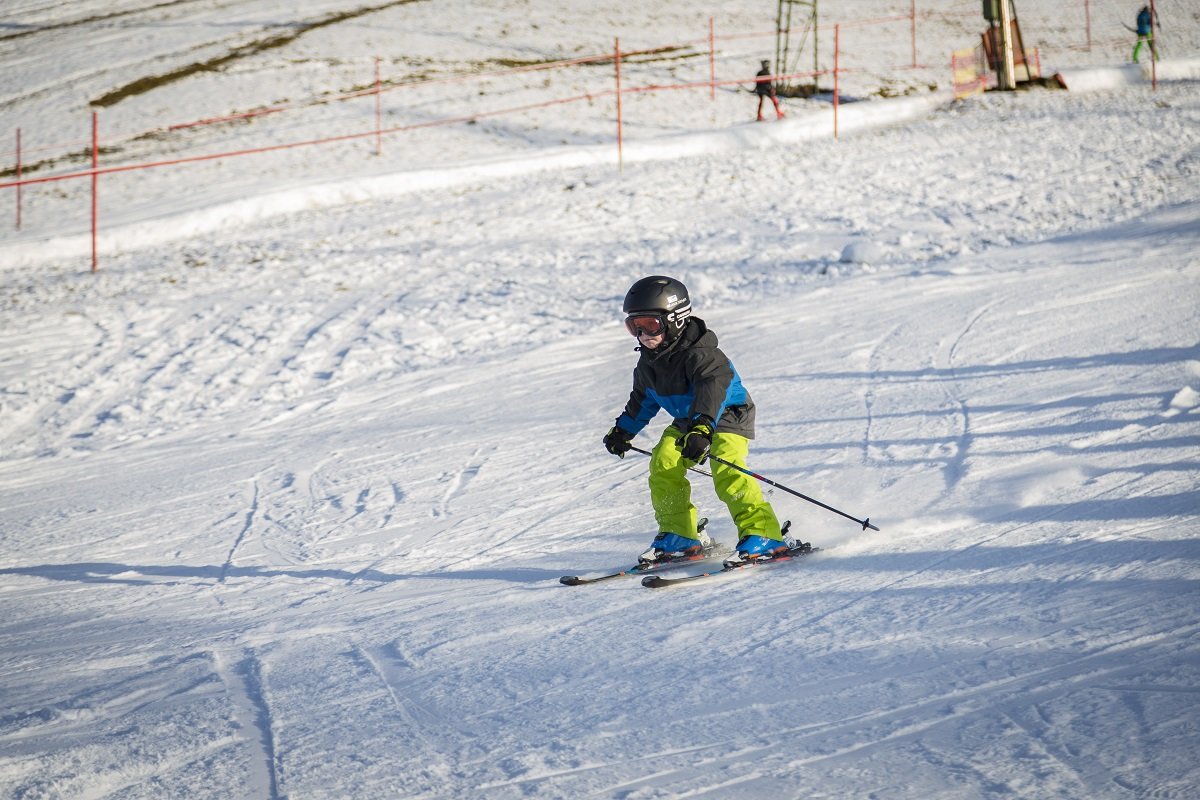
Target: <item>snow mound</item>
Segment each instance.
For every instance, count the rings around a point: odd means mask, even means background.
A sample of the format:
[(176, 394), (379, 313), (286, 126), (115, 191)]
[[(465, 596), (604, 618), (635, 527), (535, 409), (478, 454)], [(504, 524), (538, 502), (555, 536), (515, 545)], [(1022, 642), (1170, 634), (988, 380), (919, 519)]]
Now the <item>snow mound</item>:
[(877, 264), (884, 260), (885, 250), (878, 244), (868, 241), (858, 241), (846, 245), (841, 252), (840, 261), (844, 263)]

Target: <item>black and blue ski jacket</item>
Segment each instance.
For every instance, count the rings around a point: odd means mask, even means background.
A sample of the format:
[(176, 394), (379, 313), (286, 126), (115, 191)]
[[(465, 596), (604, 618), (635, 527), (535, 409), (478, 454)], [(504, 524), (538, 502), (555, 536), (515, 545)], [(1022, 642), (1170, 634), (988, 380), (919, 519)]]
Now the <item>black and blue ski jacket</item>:
[(1141, 10), (1137, 16), (1136, 25), (1138, 35), (1148, 35), (1152, 33), (1152, 14), (1150, 8), (1146, 7)]
[(693, 316), (688, 318), (683, 330), (675, 341), (658, 350), (641, 349), (640, 357), (634, 371), (632, 391), (625, 410), (616, 420), (617, 426), (631, 434), (639, 433), (661, 409), (672, 415), (674, 425), (685, 432), (700, 416), (716, 421), (715, 431), (738, 434), (752, 440), (754, 433), (755, 406), (732, 362), (719, 348), (716, 334), (708, 329), (702, 319)]

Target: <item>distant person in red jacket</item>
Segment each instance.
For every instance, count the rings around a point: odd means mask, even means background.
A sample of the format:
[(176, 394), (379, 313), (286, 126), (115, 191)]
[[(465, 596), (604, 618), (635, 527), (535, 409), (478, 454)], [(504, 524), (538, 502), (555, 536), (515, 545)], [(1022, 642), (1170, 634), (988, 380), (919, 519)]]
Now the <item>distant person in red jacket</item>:
[(756, 76), (756, 82), (755, 91), (758, 97), (757, 121), (763, 121), (763, 104), (765, 99), (769, 98), (773, 104), (777, 115), (777, 119), (781, 119), (785, 116), (777, 100), (769, 60), (764, 60), (760, 63), (762, 67)]

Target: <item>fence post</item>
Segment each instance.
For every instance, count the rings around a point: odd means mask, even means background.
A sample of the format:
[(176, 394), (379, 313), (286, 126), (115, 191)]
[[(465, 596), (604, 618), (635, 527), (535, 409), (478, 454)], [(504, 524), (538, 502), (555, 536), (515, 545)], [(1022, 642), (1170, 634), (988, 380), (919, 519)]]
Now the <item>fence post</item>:
[(715, 101), (715, 45), (714, 24), (713, 17), (709, 16), (709, 39), (710, 51), (709, 55), (710, 77), (710, 101)]
[(619, 171), (623, 171), (623, 150), (621, 76), (620, 68), (621, 58), (619, 44), (619, 37), (614, 37), (614, 53), (616, 88), (617, 143), (618, 145), (618, 155)]
[(1092, 49), (1092, 40), (1090, 14), (1090, 5), (1089, 0), (1084, 0), (1085, 20), (1087, 47), (1087, 51), (1090, 53)]
[(92, 163), (91, 186), (91, 237), (92, 259), (91, 271), (95, 273), (98, 268), (97, 246), (98, 202), (97, 198), (98, 190), (98, 112), (92, 111)]
[(840, 23), (835, 24), (834, 62), (833, 117), (833, 134), (836, 141), (838, 137), (839, 84), (840, 35)]
[(1154, 29), (1158, 23), (1158, 19), (1155, 0), (1150, 0), (1151, 18), (1151, 28), (1150, 37), (1152, 64), (1152, 90), (1157, 91), (1157, 52), (1156, 45), (1154, 41)]
[(380, 64), (380, 57), (375, 57), (375, 122), (376, 144), (376, 156), (381, 156), (381, 87)]
[(16, 128), (16, 179), (17, 183), (16, 190), (16, 230), (20, 231), (22, 223), (22, 187), (20, 182), (22, 177), (21, 127)]
[(910, 16), (912, 62), (912, 68), (917, 68), (917, 52), (916, 29), (916, 0), (912, 0), (911, 5)]

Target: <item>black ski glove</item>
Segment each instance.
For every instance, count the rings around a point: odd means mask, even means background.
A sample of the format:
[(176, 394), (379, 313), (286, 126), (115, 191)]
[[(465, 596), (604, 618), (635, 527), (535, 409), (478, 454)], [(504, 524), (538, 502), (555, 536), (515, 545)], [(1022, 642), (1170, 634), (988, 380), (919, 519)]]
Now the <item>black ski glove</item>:
[(687, 434), (677, 442), (681, 447), (681, 454), (683, 458), (701, 464), (708, 458), (713, 428), (706, 418), (701, 418), (692, 424)]
[(603, 443), (608, 452), (619, 457), (624, 458), (625, 453), (629, 451), (631, 447), (630, 443), (634, 435), (629, 433), (618, 426), (613, 426), (603, 439)]

